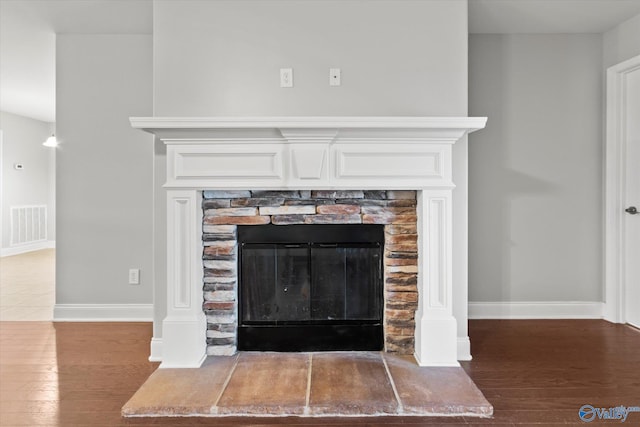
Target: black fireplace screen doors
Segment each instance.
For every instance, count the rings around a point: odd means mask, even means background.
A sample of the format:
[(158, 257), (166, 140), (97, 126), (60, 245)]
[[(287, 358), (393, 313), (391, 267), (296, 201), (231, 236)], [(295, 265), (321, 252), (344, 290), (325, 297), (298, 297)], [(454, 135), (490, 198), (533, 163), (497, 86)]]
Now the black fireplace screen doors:
[(382, 225), (341, 224), (337, 225), (238, 226), (239, 260), (239, 311), (238, 346), (239, 350), (284, 351), (381, 350), (383, 343), (382, 315), (383, 311), (382, 269), (384, 233)]

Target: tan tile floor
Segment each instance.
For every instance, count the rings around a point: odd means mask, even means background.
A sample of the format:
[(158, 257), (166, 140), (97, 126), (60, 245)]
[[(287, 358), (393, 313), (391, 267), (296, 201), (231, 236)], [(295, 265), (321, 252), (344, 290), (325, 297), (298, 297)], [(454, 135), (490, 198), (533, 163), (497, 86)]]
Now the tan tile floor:
[(232, 357), (210, 357), (199, 369), (157, 369), (122, 409), (124, 416), (299, 416), (405, 416), (409, 415), (428, 416), (470, 416), (489, 417), (494, 410), (461, 367), (420, 368), (412, 357), (376, 352), (292, 353), (276, 353), (242, 352)]
[(51, 321), (53, 317), (53, 309), (55, 301), (55, 249), (46, 249), (18, 255), (0, 258), (0, 321)]

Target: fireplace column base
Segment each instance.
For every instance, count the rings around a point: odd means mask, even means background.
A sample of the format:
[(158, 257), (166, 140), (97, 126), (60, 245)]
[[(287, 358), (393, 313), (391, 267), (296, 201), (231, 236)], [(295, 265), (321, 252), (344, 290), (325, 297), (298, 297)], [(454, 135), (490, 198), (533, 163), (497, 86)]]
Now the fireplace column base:
[(415, 356), (417, 363), (421, 366), (461, 366), (457, 360), (457, 324), (456, 320), (452, 315), (444, 318), (424, 318), (421, 313), (416, 312), (416, 327)]
[(206, 334), (206, 319), (203, 313), (201, 316), (196, 315), (194, 320), (166, 319), (163, 322), (163, 360), (160, 366), (162, 368), (196, 368), (200, 367), (206, 358), (206, 342), (203, 338)]

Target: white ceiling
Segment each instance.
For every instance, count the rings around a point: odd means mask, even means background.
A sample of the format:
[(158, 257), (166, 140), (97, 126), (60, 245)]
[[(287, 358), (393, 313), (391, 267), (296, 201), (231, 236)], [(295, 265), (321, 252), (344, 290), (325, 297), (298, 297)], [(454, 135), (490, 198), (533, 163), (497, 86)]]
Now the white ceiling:
[(623, 22), (640, 13), (640, 0), (468, 0), (469, 14), (469, 33), (603, 33)]
[[(0, 0), (0, 110), (51, 122), (55, 121), (55, 33), (122, 34), (152, 34), (153, 1), (149, 0)], [(602, 33), (640, 13), (640, 0), (469, 0), (469, 28), (471, 33)]]
[(152, 12), (153, 2), (149, 0), (0, 0), (0, 110), (49, 122), (55, 121), (55, 33), (118, 34), (152, 34)]

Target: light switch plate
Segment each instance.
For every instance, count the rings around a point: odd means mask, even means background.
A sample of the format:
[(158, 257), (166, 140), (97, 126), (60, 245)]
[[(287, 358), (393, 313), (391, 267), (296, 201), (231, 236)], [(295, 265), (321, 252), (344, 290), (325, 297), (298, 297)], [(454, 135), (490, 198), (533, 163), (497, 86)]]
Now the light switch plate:
[(140, 270), (138, 269), (130, 269), (129, 272), (129, 284), (133, 285), (137, 285), (140, 284)]
[(280, 87), (286, 88), (293, 87), (293, 69), (291, 68), (281, 68), (280, 71)]

